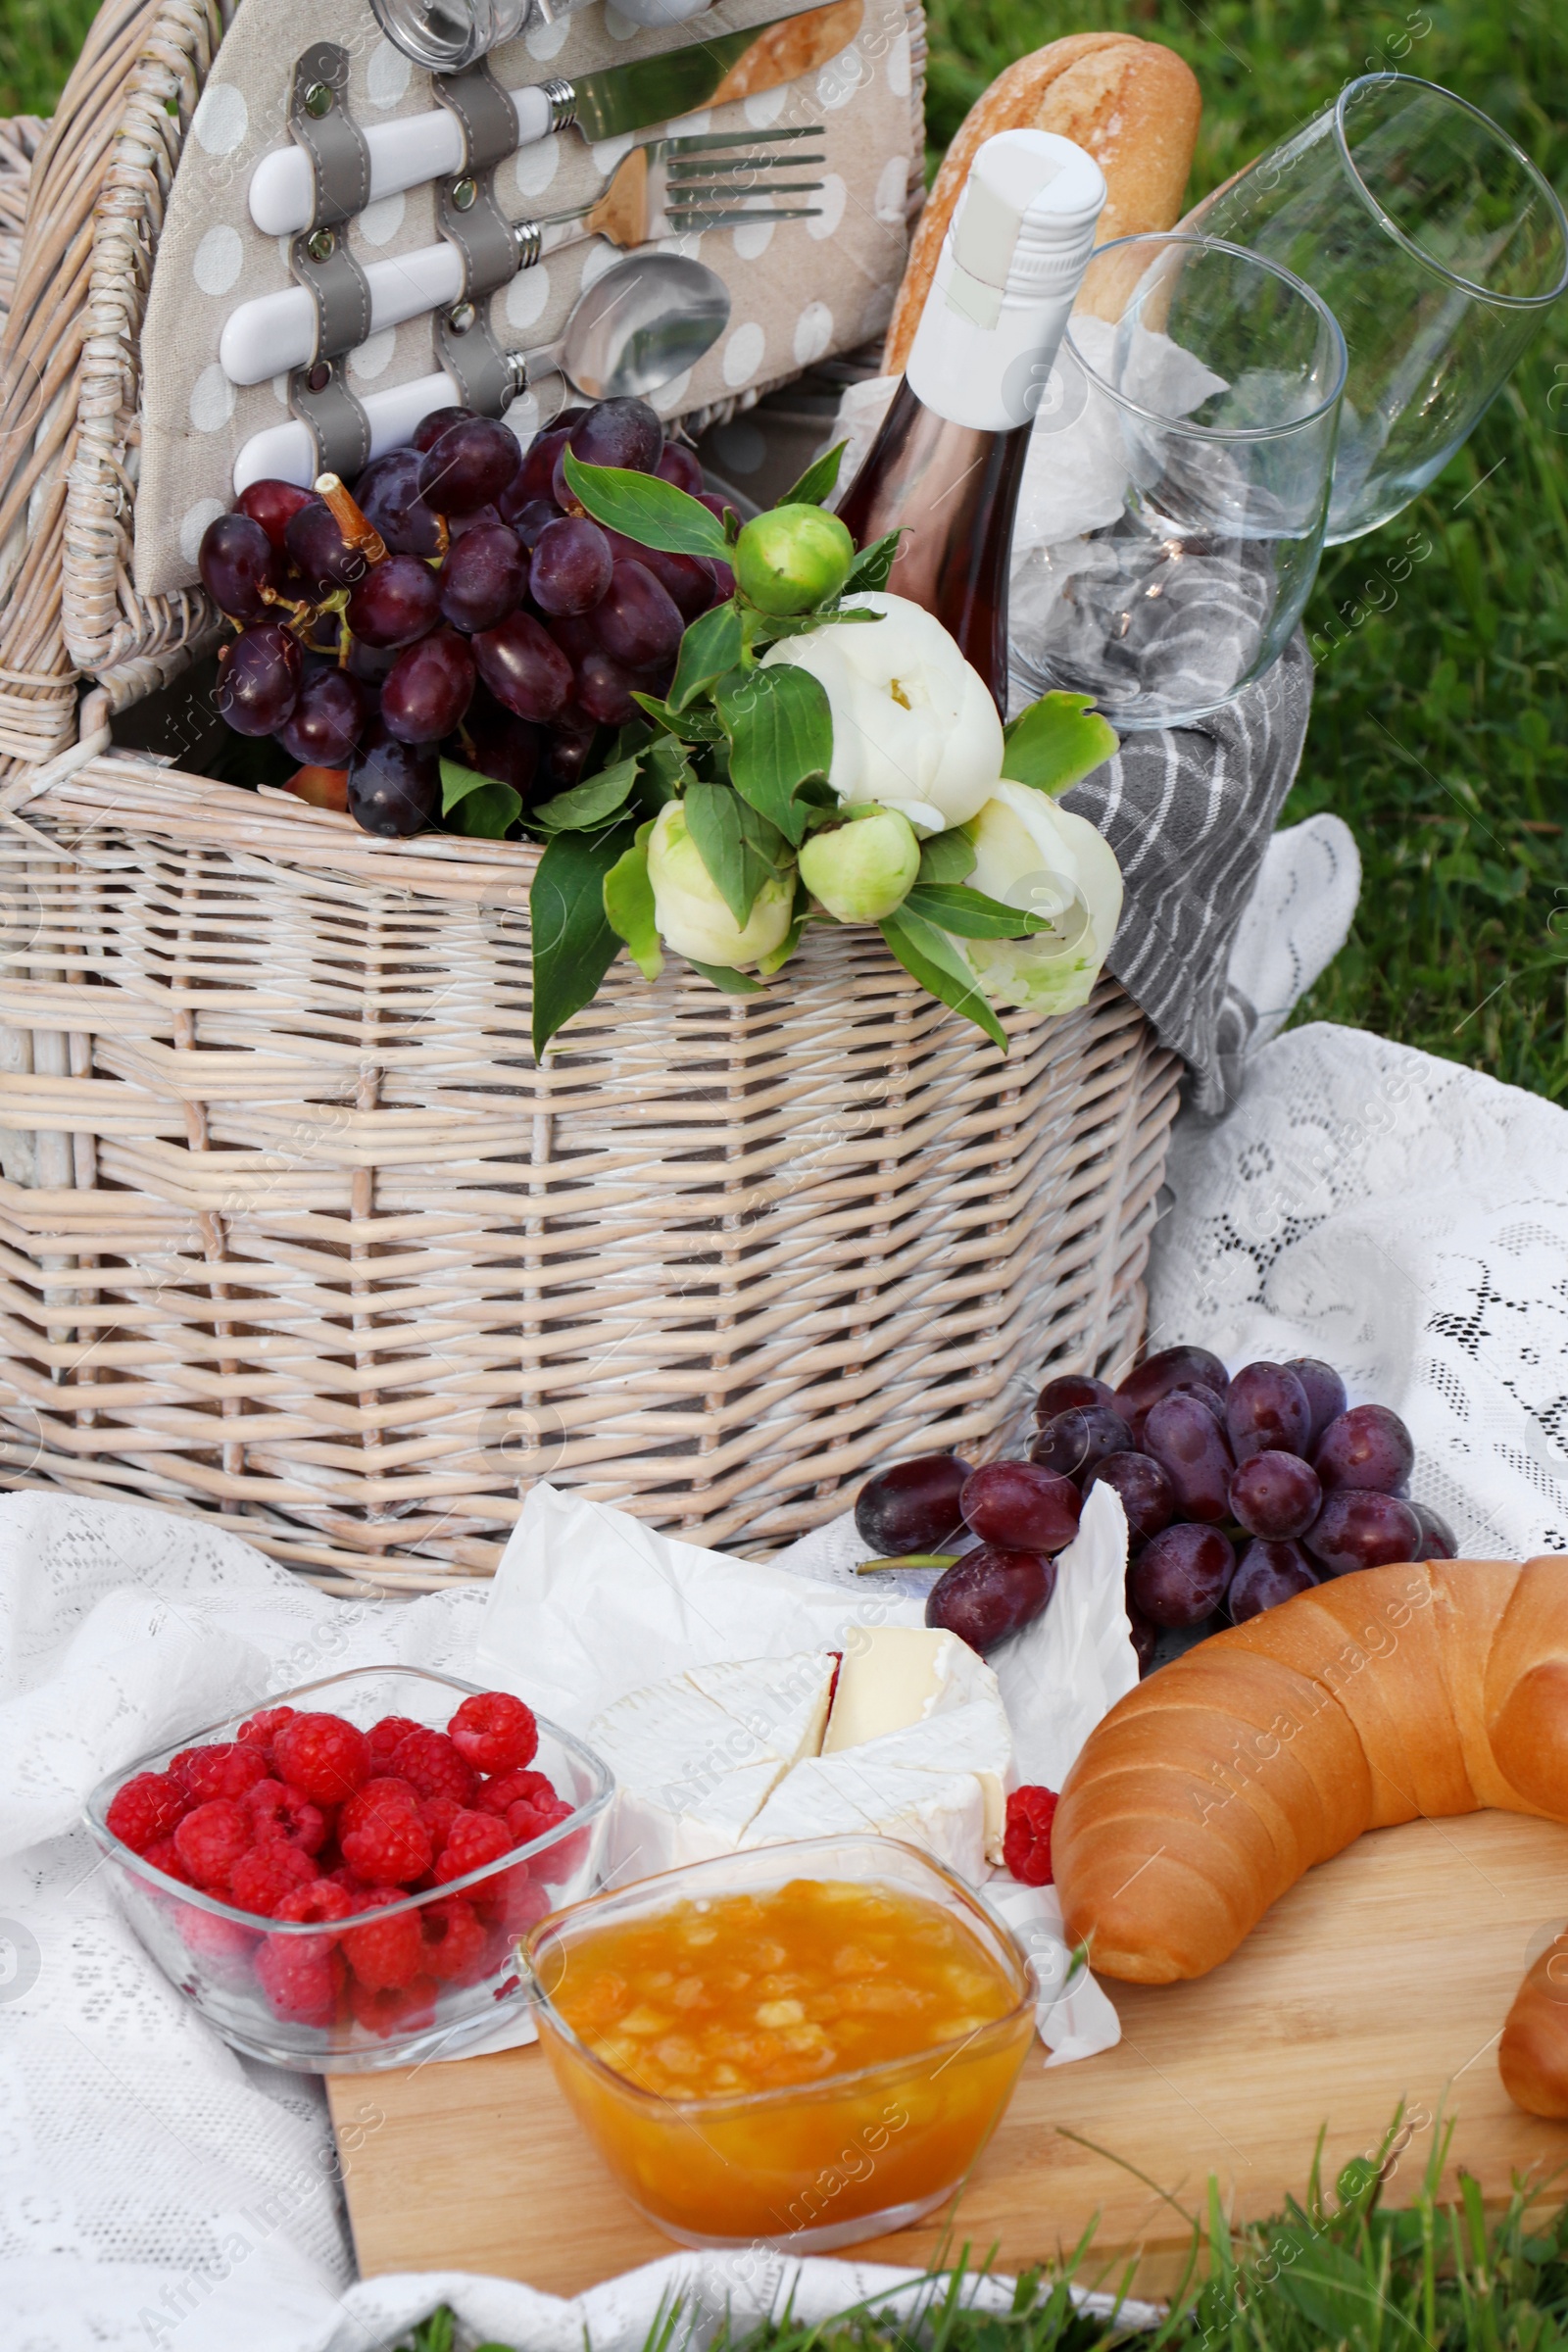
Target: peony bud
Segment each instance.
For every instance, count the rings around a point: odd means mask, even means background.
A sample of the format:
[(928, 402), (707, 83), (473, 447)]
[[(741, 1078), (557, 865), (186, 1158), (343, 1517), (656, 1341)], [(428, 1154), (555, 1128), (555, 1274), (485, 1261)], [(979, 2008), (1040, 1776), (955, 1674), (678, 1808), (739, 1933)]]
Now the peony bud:
[(648, 874), (655, 896), (655, 923), (667, 946), (694, 962), (733, 968), (757, 962), (782, 945), (791, 928), (794, 895), (794, 874), (767, 879), (760, 890), (745, 926), (739, 926), (711, 879), (689, 833), (682, 804), (672, 801), (662, 809), (647, 843)]
[(920, 853), (917, 839), (904, 815), (871, 805), (853, 811), (851, 821), (810, 835), (800, 852), (801, 878), (826, 912), (845, 924), (876, 923), (900, 906), (918, 874)]
[(753, 518), (740, 532), (734, 559), (735, 579), (743, 596), (761, 612), (781, 616), (802, 614), (838, 594), (853, 567), (856, 550), (848, 529), (836, 516), (813, 505), (795, 505), (776, 509)]
[(1004, 779), (965, 832), (976, 852), (976, 865), (966, 879), (969, 886), (1002, 903), (1054, 918), (1053, 931), (1013, 940), (955, 939), (991, 1000), (1055, 1015), (1086, 1004), (1114, 937), (1122, 908), (1122, 877), (1113, 852), (1095, 827), (1036, 789)]

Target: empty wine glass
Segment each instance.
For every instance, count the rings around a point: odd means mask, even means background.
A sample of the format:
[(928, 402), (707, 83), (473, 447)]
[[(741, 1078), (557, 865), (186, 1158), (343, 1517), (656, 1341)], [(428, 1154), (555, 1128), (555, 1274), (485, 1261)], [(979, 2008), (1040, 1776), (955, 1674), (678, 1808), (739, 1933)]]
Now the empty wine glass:
[(1548, 307), (1568, 286), (1568, 220), (1553, 189), (1520, 148), (1476, 107), (1432, 83), (1403, 74), (1374, 74), (1349, 82), (1333, 106), (1198, 206), (1183, 225), (1242, 245), (1290, 269), (1324, 297), (1344, 330), (1349, 360), (1326, 543), (1354, 539), (1392, 517), (1441, 470), (1498, 391)]
[(1302, 611), (1320, 560), (1346, 364), (1344, 338), (1324, 302), (1287, 269), (1207, 237), (1173, 232), (1117, 239), (1095, 255), (1057, 361), (1061, 393), (1043, 451), (1055, 518), (1013, 564), (1010, 668), (1033, 694), (1059, 687), (1090, 693), (1118, 729), (1183, 724), (1224, 705), (1277, 658)]

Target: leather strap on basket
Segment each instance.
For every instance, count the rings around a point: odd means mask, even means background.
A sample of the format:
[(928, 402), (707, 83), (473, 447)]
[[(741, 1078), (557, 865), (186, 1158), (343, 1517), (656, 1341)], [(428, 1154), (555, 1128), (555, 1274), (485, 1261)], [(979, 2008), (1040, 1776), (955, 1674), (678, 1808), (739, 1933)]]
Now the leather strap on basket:
[(337, 225), (363, 211), (369, 201), (370, 166), (367, 140), (348, 109), (350, 59), (347, 51), (333, 42), (314, 42), (295, 62), (288, 125), (294, 138), (310, 155), (314, 175), (315, 196), (311, 226)]
[(478, 414), (500, 416), (518, 389), (517, 371), (500, 348), (482, 308), (487, 297), (517, 274), (518, 241), (500, 205), (494, 186), (495, 167), (518, 148), (518, 124), (514, 105), (483, 60), (461, 74), (431, 76), (434, 93), (457, 117), (464, 132), (466, 162), (461, 174), (438, 185), (438, 220), (442, 234), (459, 249), (464, 270), (464, 297), (449, 313), (435, 317), (434, 337), (438, 365), (449, 370), (459, 385), (464, 405)]
[(291, 414), (306, 423), (316, 444), (316, 474), (329, 471), (352, 483), (370, 458), (371, 429), (364, 408), (347, 384), (343, 360), (338, 358), (294, 370), (289, 379), (289, 406)]

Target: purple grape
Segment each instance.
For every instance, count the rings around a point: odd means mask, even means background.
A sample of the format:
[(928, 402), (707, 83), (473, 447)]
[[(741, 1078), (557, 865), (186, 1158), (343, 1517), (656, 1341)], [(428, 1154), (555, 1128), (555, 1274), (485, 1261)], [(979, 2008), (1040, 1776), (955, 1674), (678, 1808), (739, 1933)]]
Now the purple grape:
[(497, 521), (474, 528), (454, 543), (437, 576), (441, 613), (447, 621), (465, 632), (473, 633), (494, 627), (520, 604), (529, 580), (529, 561), (514, 531)]
[[(1245, 1548), (1226, 1597), (1231, 1620), (1237, 1625), (1319, 1584), (1320, 1579), (1297, 1542), (1255, 1540)], [(1260, 1460), (1280, 1457), (1259, 1455)]]
[(997, 1461), (978, 1467), (962, 1487), (961, 1502), (964, 1521), (984, 1544), (1031, 1552), (1055, 1553), (1069, 1543), (1077, 1532), (1082, 1505), (1080, 1495), (1070, 1480), (1029, 1462)]
[(521, 455), (516, 439), (499, 419), (466, 416), (430, 445), (420, 464), (419, 484), (420, 499), (438, 514), (461, 515), (496, 502), (513, 482), (520, 468)]
[(1304, 1538), (1306, 1548), (1331, 1576), (1421, 1558), (1421, 1525), (1409, 1503), (1385, 1492), (1340, 1488), (1327, 1495), (1317, 1519)]
[(1261, 1450), (1277, 1450), (1303, 1456), (1307, 1445), (1311, 1416), (1305, 1392), (1296, 1376), (1281, 1364), (1257, 1360), (1243, 1367), (1232, 1380), (1226, 1397), (1226, 1427), (1237, 1463)]
[(1326, 1491), (1348, 1488), (1395, 1494), (1406, 1484), (1414, 1463), (1414, 1447), (1404, 1422), (1389, 1408), (1374, 1403), (1349, 1408), (1327, 1426), (1311, 1458)]
[(688, 624), (716, 602), (712, 567), (701, 558), (646, 548), (618, 531), (606, 529), (605, 535), (614, 559), (635, 562), (652, 573), (669, 596)]
[(663, 428), (655, 411), (642, 400), (628, 398), (600, 401), (569, 428), (569, 444), (575, 458), (585, 464), (648, 472), (656, 470), (664, 446)]
[(346, 767), (369, 716), (369, 698), (364, 687), (342, 670), (334, 666), (317, 669), (303, 678), (291, 716), (276, 733), (281, 747), (302, 764), (340, 769)]
[(480, 684), (463, 723), (466, 743), (455, 747), (452, 756), (478, 772), (512, 786), (528, 802), (542, 756), (542, 736), (539, 728), (502, 709)]
[(591, 718), (604, 725), (621, 726), (638, 716), (638, 707), (632, 699), (632, 677), (607, 655), (597, 648), (586, 655), (577, 666), (575, 684), (577, 699), (582, 709)]
[(1106, 1384), (1089, 1375), (1067, 1375), (1054, 1378), (1042, 1387), (1036, 1399), (1035, 1418), (1037, 1425), (1042, 1427), (1059, 1413), (1068, 1409), (1105, 1406), (1116, 1410), (1116, 1392)]
[(356, 586), (369, 569), (364, 551), (346, 543), (335, 519), (323, 501), (315, 499), (292, 517), (285, 528), (285, 550), (313, 596), (325, 595), (338, 588)]
[(1317, 1475), (1304, 1460), (1288, 1452), (1272, 1450), (1252, 1454), (1237, 1468), (1229, 1487), (1230, 1515), (1252, 1537), (1272, 1541), (1288, 1541), (1304, 1535), (1318, 1513), (1323, 1493)]
[(662, 477), (694, 496), (704, 488), (704, 480), (701, 463), (695, 450), (679, 442), (666, 440), (654, 470)]
[(552, 500), (546, 498), (522, 502), (507, 519), (525, 549), (531, 554), (543, 533), (551, 524), (563, 519), (561, 511)]
[(592, 614), (592, 624), (604, 651), (624, 667), (636, 668), (671, 661), (677, 653), (684, 628), (681, 613), (668, 593), (647, 567), (638, 562), (614, 562), (610, 585)]
[(213, 699), (226, 725), (239, 734), (256, 737), (271, 734), (287, 722), (294, 709), (303, 673), (299, 641), (277, 621), (263, 621), (249, 626), (220, 654), (219, 675)]
[(1289, 1359), (1284, 1368), (1295, 1374), (1307, 1397), (1311, 1420), (1305, 1449), (1307, 1459), (1326, 1426), (1345, 1411), (1347, 1403), (1345, 1384), (1334, 1368), (1318, 1358)]
[(398, 838), (416, 834), (432, 821), (441, 797), (439, 757), (433, 745), (411, 745), (390, 735), (378, 717), (369, 723), (348, 768), (348, 811), (365, 831)]
[(1149, 1539), (1169, 1525), (1175, 1514), (1175, 1500), (1167, 1474), (1152, 1456), (1138, 1451), (1123, 1451), (1110, 1455), (1096, 1465), (1085, 1482), (1084, 1498), (1097, 1484), (1108, 1485), (1121, 1496), (1131, 1541), (1137, 1542)]
[(363, 471), (355, 495), (361, 510), (392, 553), (424, 559), (438, 557), (442, 551), (441, 521), (419, 497), (420, 454), (413, 449), (399, 449), (374, 462)]
[(501, 521), (498, 510), (494, 505), (485, 505), (465, 514), (452, 517), (449, 524), (448, 545), (455, 546), (476, 530), (499, 525)]
[(945, 1550), (963, 1526), (959, 1495), (971, 1467), (955, 1453), (931, 1453), (905, 1460), (862, 1486), (854, 1508), (857, 1532), (878, 1556), (889, 1557)]
[(567, 440), (569, 428), (558, 426), (548, 432), (538, 435), (523, 456), (518, 469), (497, 503), (503, 520), (513, 524), (525, 506), (547, 501), (560, 513), (563, 509), (554, 497), (553, 484), (557, 461)]
[(274, 549), (283, 552), (287, 525), (296, 513), (315, 502), (316, 493), (292, 484), (269, 478), (252, 483), (235, 499), (235, 512), (260, 523)]
[(535, 544), (531, 561), (530, 591), (534, 604), (551, 616), (586, 615), (600, 601), (611, 586), (613, 566), (610, 544), (604, 532), (587, 517), (564, 516), (547, 525)]
[(266, 617), (271, 598), (281, 590), (285, 569), (283, 559), (262, 522), (243, 514), (232, 513), (217, 515), (204, 532), (197, 562), (202, 583), (223, 612), (237, 621), (255, 621)]
[(1152, 1669), (1161, 1630), (1155, 1626), (1138, 1610), (1129, 1597), (1126, 1603), (1130, 1637), (1138, 1663), (1141, 1678), (1147, 1676)]
[(444, 628), (402, 651), (381, 691), (380, 714), (389, 733), (408, 744), (433, 744), (454, 731), (464, 717), (475, 684), (475, 665), (466, 641), (453, 629)]
[(373, 647), (357, 638), (350, 638), (346, 666), (352, 676), (366, 684), (377, 689), (383, 684), (397, 661), (400, 649)]
[(1081, 1479), (1102, 1461), (1119, 1452), (1131, 1450), (1131, 1435), (1120, 1415), (1106, 1405), (1068, 1407), (1041, 1426), (1029, 1449), (1029, 1460), (1069, 1478)]
[(950, 1631), (983, 1656), (1042, 1615), (1054, 1592), (1056, 1571), (1055, 1562), (1030, 1550), (986, 1545), (967, 1553), (939, 1577), (927, 1597), (924, 1621), (928, 1627)]
[(1228, 1515), (1228, 1492), (1234, 1464), (1222, 1431), (1204, 1404), (1193, 1396), (1170, 1393), (1152, 1406), (1145, 1421), (1142, 1450), (1152, 1454), (1167, 1474), (1177, 1510), (1187, 1519), (1217, 1523)]
[[(1178, 1396), (1192, 1398), (1205, 1410), (1223, 1434), (1226, 1430), (1226, 1400), (1220, 1394), (1205, 1384), (1182, 1382), (1167, 1392), (1168, 1396)], [(1147, 1425), (1147, 1413), (1143, 1419)], [(1228, 1435), (1226, 1441), (1229, 1449)]]
[(1156, 1352), (1129, 1374), (1116, 1393), (1116, 1406), (1138, 1439), (1144, 1419), (1152, 1406), (1177, 1386), (1195, 1383), (1213, 1389), (1223, 1397), (1229, 1381), (1221, 1361), (1208, 1351), (1192, 1346), (1178, 1346)]
[(548, 770), (555, 789), (563, 789), (580, 780), (586, 769), (599, 730), (597, 723), (574, 707), (563, 711), (561, 718), (547, 735)]
[(516, 715), (538, 723), (553, 721), (564, 710), (573, 690), (570, 664), (537, 618), (518, 610), (491, 630), (475, 635), (471, 645), (480, 675), (497, 701)]
[(1129, 1594), (1140, 1613), (1155, 1625), (1168, 1629), (1191, 1628), (1210, 1616), (1223, 1600), (1235, 1568), (1235, 1554), (1229, 1540), (1213, 1527), (1178, 1522), (1152, 1539), (1131, 1569), (1128, 1582)]
[(345, 613), (350, 632), (377, 649), (401, 648), (415, 643), (435, 627), (440, 604), (440, 589), (428, 565), (415, 557), (395, 554), (370, 568), (351, 594)]
[(1412, 1501), (1409, 1506), (1417, 1519), (1422, 1548), (1421, 1556), (1428, 1559), (1454, 1559), (1457, 1555), (1456, 1539), (1446, 1521), (1430, 1506)]
[[(423, 417), (411, 436), (411, 448), (420, 455), (426, 454), (453, 426), (467, 421), (473, 413), (463, 407), (449, 405), (432, 411)], [(360, 502), (363, 512), (363, 498)]]

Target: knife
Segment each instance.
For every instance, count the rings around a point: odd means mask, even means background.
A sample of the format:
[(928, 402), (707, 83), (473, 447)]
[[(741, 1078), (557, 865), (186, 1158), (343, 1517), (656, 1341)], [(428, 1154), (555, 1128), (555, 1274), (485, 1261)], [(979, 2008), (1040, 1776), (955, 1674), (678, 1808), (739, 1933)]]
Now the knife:
[[(517, 120), (518, 146), (527, 146), (574, 122), (589, 142), (603, 140), (780, 86), (826, 64), (852, 41), (861, 23), (864, 0), (831, 0), (824, 6), (568, 79), (508, 92)], [(441, 106), (431, 112), (364, 127), (369, 162), (368, 204), (466, 168), (463, 127), (453, 110)], [(251, 178), (248, 206), (255, 225), (270, 236), (291, 235), (311, 224), (316, 190), (310, 156), (302, 146), (291, 144), (261, 159)]]

